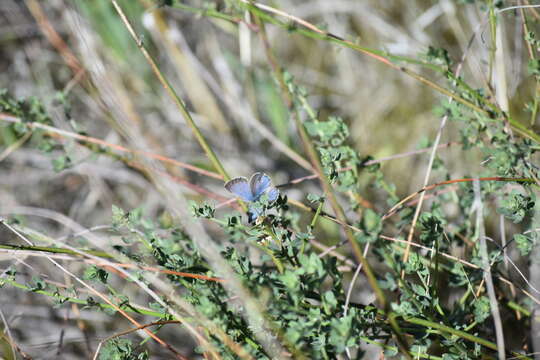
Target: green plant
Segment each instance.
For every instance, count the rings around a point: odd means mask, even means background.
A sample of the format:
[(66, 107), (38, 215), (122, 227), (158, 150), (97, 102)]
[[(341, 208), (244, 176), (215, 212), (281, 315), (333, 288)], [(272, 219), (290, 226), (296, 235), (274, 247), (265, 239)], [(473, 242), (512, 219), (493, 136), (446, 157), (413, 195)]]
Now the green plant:
[[(112, 0), (110, 6), (86, 4), (79, 8), (95, 21), (104, 13), (113, 33), (97, 32), (118, 57), (130, 62), (126, 52), (140, 51), (149, 67), (141, 59), (133, 60), (152, 90), (163, 86), (162, 100), (140, 105), (119, 94), (114, 108), (103, 98), (108, 90), (91, 71), (83, 85), (128, 144), (119, 145), (90, 136), (77, 112), (82, 103), (72, 94), (58, 92), (55, 103), (69, 121), (60, 129), (57, 115), (34, 97), (18, 98), (3, 89), (0, 94), (1, 140), (7, 155), (35, 147), (51, 159), (51, 169), (62, 176), (78, 166), (106, 159), (128, 169), (159, 197), (159, 206), (148, 212), (143, 202), (135, 207), (112, 185), (106, 225), (95, 230), (93, 220), (82, 226), (56, 211), (0, 204), (2, 228), (9, 234), (0, 246), (1, 250), (42, 256), (70, 282), (66, 286), (31, 271), (29, 276), (14, 263), (0, 276), (0, 287), (46, 296), (59, 308), (70, 306), (128, 320), (132, 329), (114, 333), (98, 350), (101, 359), (145, 359), (160, 351), (176, 358), (249, 359), (291, 358), (306, 359), (367, 358), (370, 347), (387, 357), (418, 359), (528, 358), (533, 341), (528, 332), (539, 293), (527, 291), (526, 286), (537, 289), (510, 259), (535, 262), (538, 251), (538, 147), (540, 139), (535, 125), (538, 108), (538, 46), (536, 25), (525, 8), (520, 9), (523, 41), (529, 56), (524, 82), (534, 85), (509, 106), (500, 72), (493, 72), (504, 53), (497, 44), (505, 9), (497, 1), (478, 2), (478, 8), (485, 13), (491, 43), (483, 85), (476, 84), (473, 74), (458, 70), (467, 59), (455, 60), (450, 50), (430, 45), (418, 57), (397, 55), (349, 40), (277, 8), (246, 0), (222, 2), (159, 1), (130, 5)], [(306, 43), (310, 38), (323, 45), (366, 55), (388, 71), (412, 78), (415, 83), (427, 85), (425, 91), (442, 95), (431, 114), (443, 120), (434, 141), (420, 140), (418, 153), (432, 152), (425, 179), (439, 178), (420, 186), (413, 182), (416, 173), (407, 168), (396, 176), (380, 165), (386, 159), (361, 153), (351, 114), (342, 116), (342, 110), (313, 100), (315, 89), (293, 73), (268, 34), (269, 27), (280, 29), (282, 36)], [(240, 78), (255, 98), (233, 104), (229, 112), (239, 117), (252, 106), (269, 112), (248, 124), (258, 131), (248, 132), (239, 124), (217, 132), (218, 124), (193, 115), (190, 108), (195, 102), (188, 83), (181, 90), (170, 67), (156, 54), (161, 45), (171, 46), (166, 20), (160, 17), (168, 11), (180, 11), (183, 16), (211, 21), (222, 31), (248, 32), (264, 49), (264, 66), (247, 66), (226, 50), (219, 67), (224, 72), (231, 69), (230, 79)], [(228, 142), (241, 163), (257, 155), (270, 160), (274, 154), (262, 147), (279, 150), (271, 170), (285, 168), (296, 174), (312, 173), (278, 185), (280, 196), (272, 203), (265, 195), (250, 205), (264, 214), (249, 222), (243, 201), (228, 201), (222, 188), (234, 163), (224, 149)], [(182, 162), (141, 149), (160, 142), (151, 136), (158, 126), (122, 120), (122, 114), (146, 108), (164, 115), (171, 100), (186, 126), (177, 135), (184, 150), (195, 155)], [(135, 14), (140, 14), (143, 4), (158, 26), (141, 36)], [(70, 230), (69, 236), (57, 237), (49, 227), (30, 221), (37, 215)], [(117, 91), (148, 89), (131, 78), (113, 82)], [(440, 139), (444, 130), (457, 154), (454, 158), (443, 152)], [(168, 46), (172, 60), (184, 71), (188, 60)], [(232, 94), (223, 93), (219, 104), (208, 98), (209, 107), (228, 105)], [(356, 279), (362, 270), (367, 281), (361, 290)], [(251, 133), (266, 139), (252, 146)], [(172, 340), (170, 335), (189, 334), (190, 339)], [(143, 339), (127, 338), (136, 329)], [(178, 183), (192, 192), (182, 195)], [(462, 12), (472, 5), (456, 5)], [(217, 86), (207, 73), (207, 83)], [(410, 187), (419, 191), (407, 196)]]

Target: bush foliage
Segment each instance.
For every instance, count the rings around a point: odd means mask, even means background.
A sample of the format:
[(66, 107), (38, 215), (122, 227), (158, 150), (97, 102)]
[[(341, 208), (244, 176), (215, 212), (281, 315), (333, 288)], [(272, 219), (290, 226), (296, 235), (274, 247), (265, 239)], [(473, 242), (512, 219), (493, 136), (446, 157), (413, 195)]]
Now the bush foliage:
[[(365, 45), (363, 40), (334, 34), (330, 24), (307, 23), (287, 10), (249, 1), (171, 1), (78, 3), (71, 10), (87, 20), (79, 35), (88, 30), (105, 48), (72, 52), (76, 39), (60, 48), (36, 11), (41, 5), (29, 0), (27, 5), (50, 40), (79, 80), (74, 87), (50, 95), (15, 96), (10, 86), (0, 92), (1, 172), (11, 172), (18, 181), (0, 186), (1, 192), (16, 191), (0, 203), (3, 232), (2, 250), (11, 255), (0, 279), (2, 291), (43, 296), (55, 311), (72, 308), (78, 313), (103, 314), (110, 324), (99, 332), (79, 324), (79, 329), (99, 339), (90, 342), (91, 354), (103, 359), (192, 358), (223, 359), (365, 359), (378, 357), (417, 359), (531, 358), (537, 347), (534, 312), (538, 307), (538, 221), (536, 199), (539, 184), (537, 116), (540, 81), (536, 8), (507, 9), (511, 2), (463, 1), (452, 5), (458, 14), (476, 13), (485, 21), (479, 31), (461, 35), (486, 44), (481, 84), (471, 70), (462, 70), (472, 56), (467, 47), (459, 52), (436, 37), (421, 52), (404, 55)], [(319, 90), (293, 68), (299, 64), (278, 41), (349, 52), (377, 62), (382, 75), (389, 71), (430, 93), (428, 118), (439, 121), (439, 128), (413, 123), (414, 103), (402, 118), (411, 132), (424, 131), (417, 150), (388, 159), (380, 155), (397, 148), (392, 121), (377, 120), (383, 135), (370, 139), (372, 156), (361, 145), (356, 117), (331, 103), (338, 91)], [(246, 169), (268, 173), (281, 193), (275, 201), (263, 194), (248, 205), (225, 191), (223, 183)], [(24, 160), (18, 153), (49, 161), (41, 188), (25, 190)], [(4, 319), (3, 358), (24, 358), (26, 337), (7, 332), (11, 326)], [(509, 89), (503, 70), (513, 57), (522, 57), (519, 91)], [(196, 40), (215, 41), (208, 48), (221, 47), (219, 59), (187, 51)], [(503, 48), (497, 37), (506, 39), (510, 21), (519, 25), (521, 47)], [(187, 39), (175, 39), (174, 20), (196, 29)], [(407, 165), (396, 172), (381, 164), (399, 158)], [(404, 159), (422, 153), (422, 162), (413, 166)], [(17, 253), (23, 253), (35, 267), (18, 262)], [(78, 194), (82, 182), (100, 183)], [(234, 98), (243, 85), (250, 99)], [(97, 114), (106, 121), (97, 126), (89, 120)], [(114, 68), (98, 69), (106, 57)], [(254, 65), (244, 59), (252, 46)], [(117, 181), (126, 170), (134, 180)], [(63, 179), (61, 187), (52, 187), (54, 177)], [(35, 190), (38, 199), (20, 193)], [(160, 93), (155, 98), (145, 99), (144, 93)], [(203, 37), (203, 29), (213, 32), (212, 38)], [(442, 0), (433, 7), (444, 13)], [(61, 73), (53, 81), (67, 82)], [(324, 59), (324, 50), (311, 55)], [(248, 208), (260, 216), (248, 216)]]

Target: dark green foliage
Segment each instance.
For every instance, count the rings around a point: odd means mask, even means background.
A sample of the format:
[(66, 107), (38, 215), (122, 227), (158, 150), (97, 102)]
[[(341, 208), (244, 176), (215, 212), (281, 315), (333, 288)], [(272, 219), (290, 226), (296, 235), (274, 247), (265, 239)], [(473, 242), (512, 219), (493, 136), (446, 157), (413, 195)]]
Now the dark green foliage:
[(71, 167), (72, 166), (72, 162), (71, 158), (67, 155), (62, 155), (52, 160), (53, 168), (55, 172), (61, 172), (61, 171)]
[(148, 360), (149, 358), (147, 352), (138, 352), (134, 350), (131, 341), (127, 339), (123, 338), (115, 338), (106, 342), (102, 349), (101, 348), (99, 359), (102, 360)]
[(155, 0), (156, 5), (160, 6), (158, 7), (168, 6), (172, 6), (174, 2), (174, 0)]
[(531, 59), (533, 60), (529, 60), (528, 65), (528, 72), (536, 77), (540, 76), (540, 60), (536, 59)]
[(215, 209), (211, 206), (207, 204), (203, 204), (201, 207), (195, 205), (192, 209), (193, 215), (196, 217), (200, 217), (209, 219), (214, 217)]
[(357, 237), (360, 242), (373, 242), (377, 241), (382, 230), (382, 223), (381, 216), (371, 209), (367, 208), (363, 213), (362, 221), (360, 222), (359, 227), (364, 231), (357, 234)]
[(444, 225), (442, 220), (432, 213), (424, 213), (419, 217), (419, 222), (422, 228), (422, 232), (420, 236), (420, 239), (424, 245), (431, 246), (435, 245), (435, 242), (441, 240), (444, 229)]
[[(60, 143), (48, 137), (43, 135), (43, 130), (39, 128), (35, 128), (35, 124), (40, 124), (49, 126), (53, 125), (52, 121), (42, 102), (35, 97), (21, 98), (16, 99), (5, 89), (0, 89), (0, 113), (6, 113), (15, 118), (15, 122), (9, 126), (10, 132), (2, 132), (7, 143), (15, 142), (15, 138), (19, 138), (30, 132), (37, 141), (36, 147), (46, 153), (50, 153), (56, 150), (60, 150), (61, 155), (53, 154), (52, 163), (54, 171), (60, 172), (73, 166), (73, 162), (68, 150)], [(69, 112), (69, 104), (64, 96), (60, 96), (66, 112)]]
[[(341, 276), (334, 258), (320, 259), (301, 238), (309, 235), (295, 234), (284, 227), (288, 221), (280, 216), (268, 216), (266, 221), (251, 227), (245, 227), (234, 217), (218, 222), (237, 242), (258, 243), (271, 251), (275, 260), (281, 262), (285, 268), (281, 273), (272, 266), (273, 257), (263, 256), (256, 264), (251, 261), (248, 256), (231, 247), (226, 248), (223, 254), (254, 296), (264, 300), (265, 308), (271, 322), (281, 333), (280, 338), (295, 350), (308, 354), (313, 359), (333, 358), (348, 346), (357, 346), (361, 336), (377, 323), (374, 316), (374, 310), (351, 304), (347, 316), (342, 314), (345, 297)], [(185, 279), (175, 276), (168, 276), (171, 281), (178, 282), (187, 292), (185, 296), (200, 312), (229, 334), (234, 340), (245, 344), (246, 348), (257, 358), (267, 358), (255, 339), (255, 335), (242, 318), (241, 310), (226, 301), (227, 294), (220, 284), (207, 281)], [(171, 270), (209, 273), (208, 267), (188, 238), (176, 237), (177, 241), (171, 241), (174, 231), (165, 236), (156, 236), (154, 226), (137, 216), (114, 207), (113, 212), (114, 224), (118, 231), (130, 230), (129, 238), (138, 237), (137, 233), (144, 232), (150, 240), (151, 252), (145, 251), (138, 255), (150, 262), (150, 256), (161, 265)], [(225, 358), (234, 358), (231, 352), (216, 337), (215, 345), (222, 350)], [(98, 277), (100, 272), (88, 271), (89, 277)], [(134, 247), (136, 241), (127, 241)], [(128, 255), (132, 250), (126, 249)], [(140, 225), (146, 223), (145, 228)]]
[(95, 266), (90, 266), (85, 270), (83, 278), (87, 280), (95, 280), (105, 284), (107, 280), (109, 274), (104, 270)]
[(484, 296), (477, 298), (474, 302), (474, 312), (475, 320), (480, 323), (484, 322), (490, 315), (490, 303), (488, 298)]
[(447, 50), (443, 48), (437, 48), (430, 46), (429, 45), (428, 51), (426, 55), (428, 61), (437, 64), (442, 65), (446, 68), (449, 69), (452, 64), (452, 60), (451, 60)]
[[(5, 89), (0, 89), (0, 112), (9, 114), (22, 120), (23, 123), (33, 123), (31, 122), (41, 123), (47, 125), (52, 125), (51, 119), (47, 113), (42, 103), (38, 98), (34, 97), (16, 99)], [(25, 132), (24, 127), (20, 126), (16, 126), (15, 130), (19, 132)]]
[(44, 280), (36, 276), (35, 275), (32, 279), (31, 283), (29, 284), (30, 290), (31, 291), (35, 291), (33, 292), (40, 291), (46, 289), (47, 286)]
[(522, 194), (515, 191), (510, 192), (512, 193), (506, 195), (502, 198), (500, 208), (499, 206), (498, 211), (511, 221), (515, 223), (520, 223), (525, 217), (534, 207), (534, 201), (531, 196), (526, 196)]
[[(259, 337), (265, 329), (294, 358), (319, 359), (345, 358), (348, 350), (364, 358), (359, 345), (368, 342), (379, 347), (386, 357), (401, 356), (396, 340), (400, 330), (408, 343), (413, 358), (458, 359), (492, 358), (496, 352), (485, 342), (494, 342), (491, 306), (484, 287), (484, 259), (480, 258), (478, 240), (482, 229), (494, 240), (488, 243), (488, 259), (504, 321), (530, 325), (531, 316), (518, 319), (508, 304), (514, 301), (530, 311), (529, 305), (521, 294), (514, 298), (502, 277), (507, 276), (499, 234), (494, 229), (503, 220), (511, 246), (515, 246), (522, 257), (529, 256), (538, 244), (534, 210), (539, 176), (534, 128), (500, 110), (492, 96), (492, 88), (476, 88), (453, 72), (456, 66), (447, 50), (432, 46), (412, 64), (426, 66), (448, 80), (447, 88), (455, 99), (441, 101), (434, 114), (448, 117), (454, 129), (443, 134), (460, 143), (459, 151), (472, 174), (456, 175), (445, 155), (435, 157), (430, 178), (435, 182), (482, 177), (480, 195), (474, 193), (472, 182), (455, 183), (420, 191), (427, 196), (417, 222), (413, 225), (417, 196), (412, 196), (393, 214), (386, 211), (407, 195), (389, 180), (384, 166), (369, 163), (374, 157), (358, 153), (358, 146), (350, 141), (349, 119), (311, 108), (308, 92), (285, 70), (281, 83), (265, 72), (256, 88), (266, 94), (255, 102), (262, 107), (276, 107), (268, 117), (279, 139), (303, 156), (302, 150), (312, 144), (339, 203), (343, 205), (348, 224), (335, 225), (332, 196), (315, 183), (294, 185), (299, 198), (310, 207), (304, 213), (291, 206), (287, 196), (288, 186), (280, 187), (281, 195), (272, 203), (265, 194), (248, 206), (262, 215), (256, 219), (224, 208), (201, 195), (191, 197), (191, 216), (203, 224), (234, 274), (228, 274), (204, 257), (199, 240), (190, 237), (191, 232), (166, 210), (156, 219), (146, 217), (142, 207), (130, 209), (112, 206), (110, 255), (115, 261), (137, 265), (128, 272), (154, 290), (153, 283), (141, 274), (149, 268), (176, 291), (175, 296), (192, 305), (197, 314), (185, 317), (212, 345), (223, 359), (239, 358), (216, 330), (221, 331), (255, 359), (271, 359)], [(115, 284), (135, 285), (98, 265), (86, 265), (82, 277), (103, 291), (122, 310), (150, 315), (158, 319), (174, 319), (167, 306), (173, 305), (167, 294), (159, 293), (166, 306), (143, 296), (137, 297), (144, 307), (136, 308), (134, 297)], [(116, 310), (95, 295), (84, 297), (72, 289), (60, 288), (37, 276), (23, 284), (17, 283), (19, 275), (8, 268), (0, 279), (0, 286), (11, 284), (24, 290), (53, 297), (56, 307), (77, 301), (82, 308), (117, 315)], [(358, 301), (364, 289), (350, 279), (359, 262), (343, 244), (344, 228), (354, 229), (354, 240), (369, 249), (367, 257), (389, 306)], [(30, 123), (53, 125), (42, 104), (34, 98), (18, 99), (0, 91), (0, 111), (22, 120), (9, 126), (12, 143), (34, 129)], [(191, 10), (202, 16), (215, 16), (234, 25), (245, 22), (249, 12), (251, 29), (262, 33), (262, 25), (255, 21), (285, 24), (249, 4), (234, 1), (206, 2)], [(263, 311), (266, 329), (251, 326), (243, 300), (216, 278), (235, 276)], [(109, 340), (100, 352), (100, 359), (146, 359), (150, 356), (124, 337)], [(77, 161), (61, 143), (42, 135), (35, 147), (51, 154), (53, 169), (58, 172), (73, 166)], [(124, 41), (117, 31), (111, 31), (106, 42), (118, 44), (118, 57), (125, 58), (135, 46)], [(307, 145), (290, 140), (299, 138), (287, 121), (295, 115), (307, 133)], [(540, 82), (540, 62), (535, 57), (527, 61), (531, 82)], [(64, 93), (55, 99), (69, 120), (74, 111)], [(537, 91), (524, 105), (535, 122), (539, 96)], [(184, 1), (154, 0), (154, 5), (188, 9)], [(121, 159), (104, 148), (83, 144), (94, 154)], [(292, 21), (284, 26), (290, 32), (306, 34), (308, 30)], [(312, 240), (334, 247), (335, 254), (321, 253)], [(540, 46), (534, 31), (524, 37), (535, 50)], [(428, 133), (418, 146), (424, 149), (434, 145)], [(483, 206), (484, 229), (477, 223), (478, 206)], [(327, 34), (316, 33), (315, 39), (336, 39)], [(404, 243), (410, 231), (414, 245), (409, 248)], [(73, 121), (69, 122), (78, 134), (84, 131)], [(523, 336), (523, 349), (529, 348), (530, 338)], [(195, 351), (209, 356), (201, 344)], [(363, 202), (366, 192), (373, 204)], [(119, 25), (113, 16), (106, 23)], [(392, 65), (406, 60), (394, 57)], [(150, 72), (142, 62), (141, 72)], [(481, 6), (503, 6), (498, 2)], [(351, 285), (352, 298), (346, 298)]]
[[(342, 119), (338, 117), (330, 117), (325, 121), (321, 121), (314, 119), (304, 123), (309, 135), (317, 140), (317, 147), (319, 151), (322, 164), (325, 170), (325, 174), (329, 177), (331, 181), (336, 183), (338, 191), (344, 191), (356, 189), (357, 179), (356, 167), (359, 162), (356, 152), (350, 147), (345, 144), (349, 134), (348, 128)], [(338, 172), (338, 169), (351, 168), (350, 170)]]
[(521, 255), (525, 256), (529, 255), (533, 248), (537, 243), (537, 239), (538, 237), (536, 232), (533, 232), (526, 235), (524, 234), (515, 234), (513, 238), (516, 244), (516, 246), (519, 250)]

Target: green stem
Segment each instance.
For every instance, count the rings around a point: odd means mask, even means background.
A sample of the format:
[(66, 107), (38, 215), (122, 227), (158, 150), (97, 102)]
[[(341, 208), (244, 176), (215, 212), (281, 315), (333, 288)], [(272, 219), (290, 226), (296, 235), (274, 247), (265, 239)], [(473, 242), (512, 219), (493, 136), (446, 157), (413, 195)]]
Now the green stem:
[[(409, 69), (397, 65), (393, 62), (403, 62), (414, 65), (420, 65), (442, 74), (455, 81), (469, 91), (469, 92), (476, 100), (489, 108), (496, 113), (502, 113), (497, 106), (481, 96), (469, 86), (460, 79), (449, 73), (447, 69), (427, 62), (403, 56), (394, 55), (384, 51), (373, 49), (356, 44), (326, 32), (321, 31), (317, 32), (303, 27), (291, 29), (290, 23), (279, 20), (253, 5), (246, 4), (241, 2), (241, 6), (245, 6), (256, 15), (267, 22), (286, 29), (294, 31), (304, 36), (315, 39), (329, 41), (367, 55), (374, 58), (395, 69), (403, 72), (439, 92), (472, 109), (485, 115), (489, 115), (486, 110), (425, 78)], [(243, 21), (241, 18), (225, 14), (214, 10), (191, 7), (181, 4), (175, 4), (175, 7), (186, 11), (235, 23), (237, 24)], [(527, 137), (540, 144), (540, 136), (516, 120), (508, 118), (509, 124), (519, 133), (523, 136)]]
[(315, 214), (310, 224), (310, 227), (313, 228), (314, 228), (321, 212), (323, 204), (323, 202), (320, 202), (318, 206)]
[[(215, 169), (223, 177), (224, 181), (230, 180), (230, 177), (196, 124), (186, 107), (186, 105), (166, 78), (155, 61), (146, 48), (141, 40), (135, 32), (132, 25), (129, 21), (120, 7), (115, 0), (111, 0), (115, 8), (125, 26), (137, 45), (158, 79), (179, 110), (190, 127), (197, 140)], [(245, 211), (247, 207), (243, 201), (239, 200), (240, 204)]]
[[(427, 328), (431, 328), (454, 335), (460, 338), (476, 343), (493, 350), (497, 352), (497, 345), (494, 343), (489, 341), (460, 330), (458, 330), (448, 326), (430, 321), (418, 318), (412, 317), (404, 317), (403, 319), (407, 322), (414, 324), (423, 326)], [(513, 356), (515, 356), (521, 359), (530, 359), (530, 358), (519, 353), (511, 352)]]
[(536, 80), (537, 83), (536, 83), (534, 99), (533, 105), (531, 111), (530, 125), (531, 127), (535, 125), (537, 115), (538, 111), (540, 94), (540, 83), (537, 78)]
[[(388, 315), (389, 323), (396, 336), (397, 342), (402, 352), (408, 359), (412, 359), (409, 351), (407, 342), (398, 324), (394, 319), (395, 315), (392, 311), (383, 291), (379, 286), (377, 280), (369, 263), (363, 255), (360, 247), (352, 231), (349, 227), (343, 227), (348, 241), (357, 260), (362, 264), (364, 272), (372, 289), (375, 293), (377, 299), (381, 306)], [(316, 149), (298, 115), (293, 116), (302, 141), (310, 159), (318, 174), (325, 193), (330, 202), (338, 220), (342, 223), (346, 224), (347, 220), (344, 212), (335, 195), (332, 187), (325, 173), (320, 159)], [(299, 98), (309, 116), (314, 118), (316, 114), (311, 108), (304, 96), (298, 95)]]
[[(17, 250), (22, 251), (34, 251), (52, 253), (63, 254), (67, 254), (77, 256), (81, 256), (81, 254), (76, 252), (69, 249), (60, 248), (52, 247), (36, 246), (18, 245), (0, 244), (0, 249), (12, 250), (17, 251)], [(89, 250), (81, 250), (88, 254), (100, 257), (107, 258), (113, 258), (113, 256), (107, 253), (101, 251)]]
[(522, 306), (518, 304), (513, 301), (510, 301), (506, 304), (512, 309), (518, 311), (525, 316), (529, 317), (530, 315), (531, 317), (532, 312)]
[[(410, 76), (440, 93), (453, 99), (457, 102), (475, 111), (485, 115), (489, 115), (488, 111), (467, 100), (460, 96), (407, 68), (398, 65), (394, 62), (405, 62), (420, 65), (448, 76), (449, 74), (447, 69), (433, 64), (401, 56), (392, 55), (387, 52), (364, 47), (318, 29), (317, 30), (301, 27), (293, 29), (297, 32), (308, 37), (333, 42), (374, 58), (379, 61), (392, 68), (400, 71)], [(253, 5), (242, 3), (241, 4), (266, 21), (282, 28), (291, 28), (289, 23), (278, 20), (264, 11)], [(540, 136), (514, 119), (508, 118), (509, 124), (520, 134), (540, 143)], [(481, 103), (497, 113), (501, 113), (501, 111), (497, 106), (486, 99), (480, 96), (474, 91), (469, 92)], [(450, 76), (450, 78), (462, 85), (466, 85), (461, 79)], [(466, 88), (472, 90), (467, 84)]]
[(488, 1), (489, 11), (489, 20), (491, 37), (489, 53), (489, 59), (488, 82), (488, 86), (490, 86), (492, 82), (493, 70), (495, 58), (496, 44), (496, 20), (497, 22), (493, 0)]
[[(14, 287), (24, 290), (47, 296), (69, 302), (85, 306), (96, 306), (89, 303), (85, 300), (80, 299), (71, 297), (66, 297), (61, 295), (57, 293), (52, 292), (43, 290), (34, 290), (30, 287), (26, 285), (22, 284), (10, 279), (4, 278), (0, 280), (0, 285), (2, 282), (8, 284)], [(131, 305), (122, 309), (122, 311), (158, 317), (160, 318), (166, 316), (167, 314), (154, 311)], [(114, 307), (108, 304), (102, 303), (96, 303), (100, 308), (104, 308), (111, 309), (117, 311)]]

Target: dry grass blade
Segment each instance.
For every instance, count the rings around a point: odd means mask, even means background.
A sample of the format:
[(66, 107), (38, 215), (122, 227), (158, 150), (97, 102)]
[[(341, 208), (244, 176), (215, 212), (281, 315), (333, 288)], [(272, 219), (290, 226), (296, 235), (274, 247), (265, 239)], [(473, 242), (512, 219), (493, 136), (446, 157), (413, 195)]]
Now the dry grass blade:
[[(214, 357), (218, 355), (211, 344), (207, 341), (179, 312), (169, 305), (155, 292), (137, 278), (114, 263), (74, 248), (64, 243), (58, 243), (63, 247), (81, 255), (98, 263), (105, 264), (132, 281), (136, 284), (159, 304), (184, 325), (196, 339), (207, 347)], [(95, 246), (101, 243), (100, 238), (87, 231), (72, 220), (63, 215), (50, 210), (22, 207), (15, 207), (10, 210), (10, 214), (14, 214), (36, 216), (51, 219), (80, 234), (84, 234)], [(170, 300), (185, 311), (186, 313), (191, 314), (191, 319), (196, 320), (207, 327), (241, 358), (247, 360), (252, 358), (246, 352), (246, 351), (237, 345), (230, 337), (217, 327), (203, 315), (196, 312), (190, 304), (180, 299), (176, 296), (172, 296)], [(151, 277), (145, 273), (145, 280), (163, 293), (173, 294), (174, 290), (170, 286), (155, 276)]]
[(123, 336), (139, 330), (154, 326), (159, 326), (169, 324), (178, 324), (182, 322), (175, 320), (170, 320), (168, 321), (159, 321), (141, 325), (135, 328), (130, 329), (120, 332), (114, 334), (100, 341), (94, 355), (93, 360), (97, 360), (101, 348), (103, 344), (115, 338)]
[[(221, 180), (224, 178), (220, 175), (197, 167), (171, 158), (150, 152), (141, 150), (132, 149), (119, 145), (109, 143), (103, 140), (92, 137), (71, 132), (40, 123), (24, 123), (27, 126), (34, 129), (39, 129), (65, 137), (75, 139), (80, 141), (98, 145), (121, 152), (144, 156), (153, 159), (198, 173), (205, 176)], [(22, 123), (22, 120), (9, 114), (0, 113), (0, 120), (1, 120), (13, 123)]]
[(480, 189), (480, 182), (476, 179), (473, 183), (473, 187), (475, 195), (475, 203), (472, 208), (476, 211), (476, 223), (480, 252), (483, 261), (484, 279), (487, 286), (487, 290), (490, 302), (490, 307), (494, 322), (497, 341), (497, 351), (498, 349), (499, 360), (503, 360), (506, 359), (504, 337), (503, 330), (499, 307), (491, 274), (491, 265), (489, 261), (485, 233), (482, 197)]
[[(540, 326), (534, 315), (540, 304), (538, 258), (539, 134), (540, 99), (539, 6), (525, 0), (501, 8), (497, 2), (399, 1), (310, 0), (303, 2), (160, 0), (54, 1), (2, 0), (0, 4), (0, 120), (0, 212), (1, 216), (0, 283), (2, 294), (0, 353), (10, 358), (110, 358), (117, 356), (222, 359), (346, 359), (396, 356), (442, 360), (443, 355), (528, 358), (540, 345)], [(237, 183), (234, 200), (223, 186), (232, 174), (248, 177), (253, 173), (265, 173), (270, 178)]]
[(11, 153), (19, 148), (32, 136), (32, 132), (30, 131), (29, 131), (19, 139), (15, 142), (9, 146), (0, 153), (0, 162), (7, 158)]
[[(76, 275), (68, 270), (57, 261), (49, 257), (47, 257), (49, 261), (62, 271), (87, 289), (92, 293), (100, 298), (123, 316), (137, 327), (142, 326), (137, 321), (126, 312), (115, 304), (106, 296), (84, 281)], [(183, 360), (186, 358), (169, 344), (147, 329), (144, 329), (146, 333), (162, 346), (168, 349), (177, 358)], [(17, 235), (18, 237), (31, 246), (35, 245), (23, 235), (2, 219), (0, 222), (11, 231)]]
[[(426, 187), (428, 185), (436, 154), (442, 135), (442, 133), (446, 126), (449, 115), (444, 115), (441, 120), (439, 127), (432, 145), (430, 155), (427, 166), (422, 187)], [(422, 192), (418, 201), (407, 238), (408, 243), (411, 243), (414, 235), (414, 230), (420, 214), (425, 196), (425, 192)], [(462, 66), (470, 49), (470, 45), (474, 36), (469, 43), (469, 47), (465, 51), (456, 69), (456, 77), (459, 77), (462, 69)], [(403, 262), (406, 263), (409, 257), (410, 245), (407, 246), (403, 256)], [(404, 278), (405, 274), (403, 270), (400, 277)], [(449, 97), (449, 102), (452, 103), (453, 99)]]

